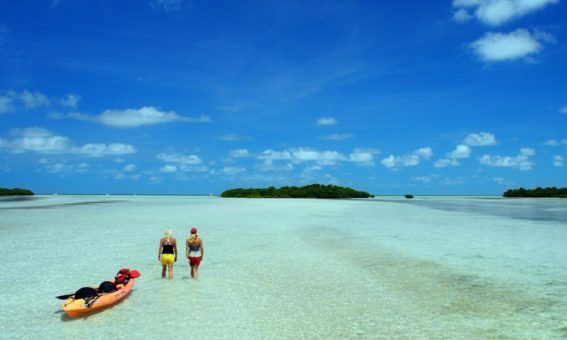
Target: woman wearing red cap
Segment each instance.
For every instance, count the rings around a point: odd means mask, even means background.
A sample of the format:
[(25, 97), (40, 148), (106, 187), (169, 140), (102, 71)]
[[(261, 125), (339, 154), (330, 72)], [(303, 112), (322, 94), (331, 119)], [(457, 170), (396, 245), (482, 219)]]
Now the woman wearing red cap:
[(191, 234), (186, 243), (186, 255), (188, 259), (191, 270), (191, 275), (193, 279), (198, 279), (198, 268), (203, 257), (204, 253), (203, 241), (197, 234), (197, 230), (194, 226), (191, 230)]

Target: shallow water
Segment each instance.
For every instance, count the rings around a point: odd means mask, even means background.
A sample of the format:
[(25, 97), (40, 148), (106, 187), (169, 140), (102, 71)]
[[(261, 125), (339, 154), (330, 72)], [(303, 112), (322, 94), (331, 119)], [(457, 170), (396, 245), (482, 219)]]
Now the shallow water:
[[(0, 201), (0, 254), (5, 260), (1, 278), (0, 333), (2, 338), (102, 338), (161, 337), (186, 338), (193, 335), (204, 338), (434, 338), (468, 339), (475, 338), (567, 338), (567, 226), (565, 220), (567, 200), (508, 200), (481, 198), (416, 199), (411, 201), (385, 199), (369, 200), (278, 200), (151, 196), (44, 196), (35, 201)], [(84, 318), (68, 319), (59, 310), (62, 301), (53, 297), (110, 279), (123, 266), (142, 272), (130, 297), (112, 308)], [(186, 261), (180, 256), (175, 266), (175, 277), (171, 281), (161, 279), (157, 264), (158, 242), (166, 227), (171, 227), (182, 245), (192, 225), (196, 225), (205, 241), (206, 251), (198, 281), (191, 281)], [(527, 210), (533, 213), (512, 213)]]

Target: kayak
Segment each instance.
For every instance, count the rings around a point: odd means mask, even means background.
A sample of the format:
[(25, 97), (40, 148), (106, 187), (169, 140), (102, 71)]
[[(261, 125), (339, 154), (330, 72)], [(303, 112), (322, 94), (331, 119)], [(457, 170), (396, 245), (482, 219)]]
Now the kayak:
[(97, 296), (89, 298), (82, 298), (76, 299), (73, 297), (69, 297), (62, 306), (62, 310), (70, 317), (76, 317), (101, 310), (111, 306), (122, 300), (129, 294), (133, 287), (136, 279), (130, 278), (125, 285), (119, 284), (116, 286), (117, 290), (113, 292), (98, 294)]

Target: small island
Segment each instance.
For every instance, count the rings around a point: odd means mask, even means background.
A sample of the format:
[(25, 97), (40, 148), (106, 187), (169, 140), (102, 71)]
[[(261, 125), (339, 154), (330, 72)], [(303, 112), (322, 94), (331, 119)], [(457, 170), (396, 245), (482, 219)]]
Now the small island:
[(0, 188), (0, 196), (25, 196), (34, 195), (34, 194), (31, 190), (19, 188), (7, 189), (9, 188)]
[(292, 186), (285, 186), (280, 188), (276, 188), (272, 186), (267, 188), (247, 188), (249, 189), (238, 188), (227, 190), (222, 193), (221, 197), (255, 198), (310, 198), (329, 199), (352, 198), (370, 198), (375, 196), (367, 192), (355, 190), (351, 188), (332, 185), (314, 184), (300, 187)]
[(549, 187), (544, 188), (538, 187), (534, 189), (526, 189), (521, 187), (518, 189), (511, 189), (504, 192), (503, 197), (516, 198), (567, 198), (567, 188), (563, 188)]

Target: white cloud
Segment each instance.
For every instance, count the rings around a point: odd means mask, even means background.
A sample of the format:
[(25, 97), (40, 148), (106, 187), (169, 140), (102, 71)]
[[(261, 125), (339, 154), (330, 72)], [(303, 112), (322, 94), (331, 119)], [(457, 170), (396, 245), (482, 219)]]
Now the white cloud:
[(484, 155), (479, 158), (480, 163), (488, 166), (495, 167), (505, 167), (516, 168), (522, 170), (532, 170), (533, 163), (528, 157), (535, 155), (535, 150), (531, 148), (522, 148), (519, 155), (515, 156), (500, 156)]
[(467, 145), (461, 144), (457, 145), (455, 150), (450, 152), (446, 154), (447, 159), (443, 159), (437, 160), (434, 164), (434, 166), (439, 168), (451, 166), (460, 166), (458, 159), (469, 158), (471, 153), (471, 148)]
[(560, 113), (567, 114), (567, 106), (565, 106), (559, 110)]
[(38, 163), (44, 167), (47, 172), (52, 173), (59, 173), (57, 174), (66, 173), (73, 173), (71, 172), (80, 173), (85, 173), (89, 171), (90, 167), (88, 163), (83, 162), (77, 165), (74, 165), (61, 162), (56, 162), (50, 161), (46, 159), (41, 159)]
[(67, 94), (65, 97), (61, 98), (59, 102), (60, 102), (61, 105), (74, 108), (76, 107), (80, 99), (80, 97), (76, 95), (72, 94)]
[(440, 168), (442, 168), (452, 166), (459, 166), (460, 164), (460, 162), (456, 159), (453, 158), (449, 159), (440, 159), (436, 161), (435, 160), (434, 166)]
[(412, 180), (415, 181), (425, 183), (430, 183), (434, 180), (440, 176), (433, 174), (435, 175), (427, 176), (418, 176), (412, 177)]
[(525, 58), (538, 53), (543, 49), (541, 42), (551, 40), (550, 36), (546, 34), (531, 33), (524, 29), (519, 29), (510, 33), (497, 33), (491, 32), (487, 33), (482, 37), (469, 45), (472, 50), (482, 61), (489, 62), (509, 61), (521, 58)]
[(552, 139), (551, 139), (544, 142), (543, 145), (550, 146), (556, 146), (567, 145), (567, 139), (558, 140)]
[(124, 166), (123, 171), (126, 172), (131, 172), (135, 171), (137, 167), (136, 166), (135, 164), (126, 164), (128, 165)]
[(460, 23), (468, 22), (469, 20), (473, 18), (473, 16), (466, 10), (461, 8), (454, 13), (453, 18), (456, 21)]
[(0, 96), (0, 113), (14, 111), (15, 108), (14, 105), (17, 102), (24, 105), (25, 109), (33, 109), (45, 106), (49, 106), (50, 102), (49, 98), (45, 95), (41, 93), (37, 92), (33, 93), (26, 89), (20, 93), (13, 91), (9, 91), (4, 95)]
[(120, 128), (134, 128), (142, 126), (176, 122), (192, 122), (201, 123), (210, 122), (210, 117), (203, 115), (197, 117), (181, 116), (173, 111), (165, 112), (151, 106), (146, 106), (138, 109), (112, 110), (107, 110), (96, 116), (92, 116), (76, 112), (71, 113), (64, 115), (53, 114), (50, 118), (67, 118), (100, 123), (108, 126)]
[(19, 93), (18, 97), (22, 103), (23, 103), (26, 108), (31, 109), (49, 105), (50, 103), (48, 97), (43, 94), (36, 92), (37, 93), (32, 93), (27, 90), (25, 90), (20, 94)]
[(98, 143), (96, 144), (86, 144), (73, 150), (75, 151), (75, 153), (83, 154), (92, 157), (98, 157), (110, 155), (114, 156), (119, 155), (131, 154), (136, 152), (136, 149), (131, 145), (119, 143), (107, 144)]
[(415, 166), (419, 165), (422, 160), (426, 160), (430, 158), (433, 154), (431, 147), (424, 147), (402, 156), (397, 156), (391, 155), (383, 159), (382, 159), (381, 163), (386, 167), (390, 169), (395, 170), (401, 167)]
[(250, 152), (246, 149), (236, 149), (230, 151), (230, 157), (234, 158), (238, 158), (249, 157), (251, 156)]
[(556, 167), (563, 167), (564, 165), (564, 157), (560, 155), (554, 155), (553, 158), (553, 165)]
[(352, 134), (348, 133), (344, 133), (340, 134), (336, 133), (338, 134), (331, 134), (323, 136), (322, 139), (331, 140), (338, 140), (336, 141), (344, 140), (352, 138)]
[(46, 154), (57, 154), (66, 153), (81, 154), (89, 156), (96, 157), (107, 155), (119, 155), (135, 153), (136, 149), (132, 145), (118, 143), (112, 144), (86, 144), (82, 146), (73, 146), (69, 138), (67, 137), (55, 135), (44, 128), (33, 127), (24, 129), (15, 129), (11, 131), (11, 135), (15, 137), (11, 140), (1, 140), (0, 144), (0, 148), (9, 150), (14, 153), (34, 152)]
[(167, 173), (173, 173), (177, 171), (177, 166), (173, 165), (164, 165), (161, 169), (160, 167), (160, 172)]
[(229, 175), (236, 175), (244, 172), (247, 170), (243, 167), (226, 166), (220, 171), (224, 174)]
[(202, 163), (202, 161), (198, 156), (194, 155), (185, 155), (174, 153), (161, 153), (156, 156), (156, 158), (166, 162), (169, 163), (178, 163), (182, 165), (197, 165)]
[(0, 96), (0, 113), (4, 113), (13, 111), (14, 109), (13, 102), (13, 98), (9, 96)]
[(447, 154), (447, 157), (457, 159), (463, 158), (467, 158), (470, 156), (471, 152), (471, 148), (467, 145), (459, 144), (461, 145), (457, 145), (456, 149), (453, 151)]
[(216, 137), (219, 139), (225, 141), (230, 141), (228, 142), (236, 141), (249, 140), (250, 138), (251, 137), (241, 135), (231, 134), (226, 134), (224, 135), (220, 135)]
[(495, 145), (497, 142), (495, 137), (493, 134), (485, 132), (481, 132), (477, 133), (474, 133), (470, 134), (464, 139), (463, 143), (468, 146), (486, 146)]
[(453, 0), (453, 6), (458, 9), (454, 17), (458, 22), (458, 18), (470, 18), (469, 10), (474, 12), (474, 16), (480, 21), (485, 24), (493, 26), (500, 25), (512, 20), (542, 9), (550, 4), (558, 3), (558, 0)]
[(318, 125), (324, 126), (335, 125), (338, 123), (336, 119), (331, 117), (323, 117), (318, 119), (317, 124)]
[(66, 153), (70, 151), (72, 146), (69, 138), (62, 136), (54, 135), (46, 129), (32, 127), (34, 128), (18, 129), (11, 130), (11, 135), (17, 137), (9, 141), (5, 141), (0, 145), (14, 153), (23, 153), (28, 151), (40, 153)]
[(347, 156), (341, 152), (330, 150), (321, 151), (310, 148), (301, 147), (299, 148), (293, 148), (281, 151), (276, 151), (269, 149), (264, 151), (257, 156), (258, 159), (263, 160), (265, 166), (271, 166), (273, 161), (286, 161), (297, 164), (298, 163), (313, 163), (320, 166), (331, 166), (341, 162), (352, 162), (358, 165), (363, 166), (374, 165), (374, 156), (380, 152), (374, 149), (365, 149), (357, 148)]
[(372, 149), (368, 149), (357, 148), (353, 152), (349, 154), (349, 161), (350, 161), (362, 166), (371, 166), (375, 165), (375, 156), (380, 153), (379, 150)]

